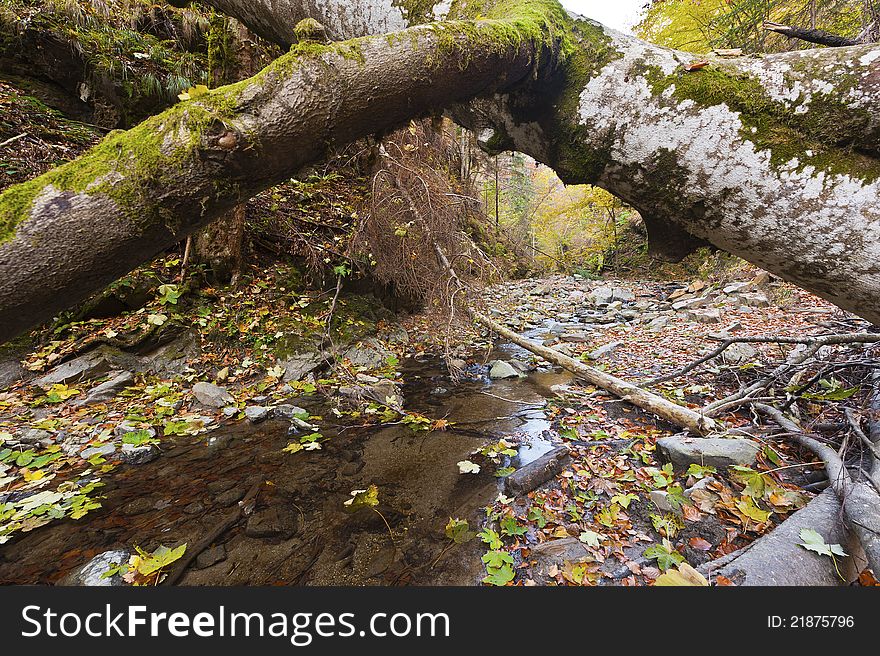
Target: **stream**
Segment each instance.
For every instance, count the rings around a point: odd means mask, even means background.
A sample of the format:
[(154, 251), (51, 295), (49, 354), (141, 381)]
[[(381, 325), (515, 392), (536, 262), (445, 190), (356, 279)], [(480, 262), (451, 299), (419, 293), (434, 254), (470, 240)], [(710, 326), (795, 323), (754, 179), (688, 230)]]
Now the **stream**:
[[(457, 464), (485, 445), (502, 438), (519, 445), (510, 465), (521, 468), (555, 446), (550, 423), (543, 409), (554, 385), (570, 383), (571, 375), (560, 370), (541, 368), (520, 379), (490, 381), (482, 376), (453, 382), (441, 360), (427, 357), (402, 362), (406, 408), (434, 419), (445, 418), (455, 423), (446, 431), (416, 432), (401, 424), (372, 427), (333, 425), (325, 407), (296, 400), (321, 420), (314, 420), (327, 440), (321, 450), (287, 454), (281, 450), (289, 443), (287, 422), (272, 420), (256, 425), (244, 421), (201, 436), (163, 440), (161, 457), (143, 467), (121, 466), (105, 479), (103, 507), (78, 521), (63, 519), (13, 539), (0, 550), (0, 584), (60, 584), (95, 556), (111, 550), (196, 544), (226, 517), (252, 486), (262, 480), (252, 514), (228, 530), (190, 566), (180, 585), (477, 585), (484, 574), (479, 539), (452, 548), (443, 530), (451, 517), (465, 519), (477, 531), (485, 519), (484, 509), (502, 490), (501, 480), (486, 466), (479, 474), (460, 474)], [(379, 488), (379, 507), (348, 512), (343, 504), (353, 492), (373, 484)], [(523, 358), (523, 350), (504, 344), (489, 359)]]

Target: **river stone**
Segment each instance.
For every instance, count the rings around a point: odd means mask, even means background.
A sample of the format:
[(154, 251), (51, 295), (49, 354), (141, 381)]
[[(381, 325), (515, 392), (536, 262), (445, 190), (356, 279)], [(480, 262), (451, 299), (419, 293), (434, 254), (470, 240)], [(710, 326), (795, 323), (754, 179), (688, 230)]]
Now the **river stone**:
[(520, 372), (515, 369), (510, 363), (500, 360), (496, 360), (490, 364), (489, 377), (494, 380), (517, 378), (521, 376)]
[(561, 571), (566, 562), (574, 563), (592, 559), (592, 555), (587, 546), (574, 536), (560, 539), (549, 540), (534, 546), (530, 550), (529, 558), (535, 562), (534, 566), (530, 570), (534, 581), (539, 585), (546, 585), (551, 579), (549, 572), (554, 567)]
[(686, 316), (691, 321), (699, 323), (720, 323), (722, 319), (720, 310), (714, 308), (709, 309), (692, 309), (687, 311)]
[(205, 569), (225, 560), (227, 556), (225, 546), (221, 544), (209, 548), (201, 552), (196, 559), (194, 566), (195, 569)]
[(120, 392), (134, 383), (134, 374), (128, 370), (115, 375), (113, 378), (97, 386), (90, 391), (85, 399), (76, 403), (79, 407), (108, 401), (114, 398)]
[(53, 441), (52, 433), (39, 429), (28, 429), (16, 434), (15, 438), (20, 444), (29, 445), (37, 445), (46, 446), (50, 445)]
[(272, 412), (271, 408), (264, 406), (247, 406), (244, 411), (246, 418), (252, 423), (259, 423), (269, 418)]
[(272, 507), (257, 512), (248, 519), (245, 530), (247, 536), (255, 538), (265, 538), (280, 537), (287, 540), (299, 531), (299, 516), (291, 510), (277, 507)]
[(234, 399), (227, 389), (211, 383), (203, 382), (199, 382), (193, 386), (192, 391), (197, 401), (204, 406), (217, 408), (221, 408), (235, 402)]
[(272, 408), (272, 418), (277, 418), (291, 420), (296, 416), (307, 416), (309, 415), (308, 411), (300, 407), (290, 404), (280, 404)]
[(665, 461), (670, 462), (678, 469), (686, 470), (692, 464), (715, 467), (722, 470), (734, 465), (748, 466), (754, 463), (760, 448), (759, 444), (751, 440), (740, 438), (700, 438), (676, 436), (671, 436), (657, 440), (657, 447)]
[(353, 366), (369, 369), (375, 369), (384, 366), (389, 357), (393, 355), (389, 352), (375, 339), (369, 339), (361, 342), (350, 348), (343, 353), (343, 357), (349, 360)]
[(738, 298), (741, 305), (749, 307), (770, 307), (770, 302), (766, 295), (760, 292), (740, 294)]
[(726, 565), (713, 571), (713, 575), (723, 575), (740, 586), (837, 586), (846, 584), (855, 578), (851, 558), (838, 559), (838, 565), (846, 581), (840, 579), (830, 558), (805, 549), (798, 544), (804, 542), (799, 533), (806, 528), (817, 531), (827, 544), (840, 544), (849, 555), (859, 553), (860, 548), (855, 540), (851, 539), (840, 519), (841, 511), (840, 503), (833, 491), (829, 489), (813, 499), (806, 507), (792, 515), (772, 531), (750, 545), (748, 549)]
[(126, 585), (119, 574), (105, 578), (101, 576), (113, 566), (128, 563), (131, 553), (127, 550), (114, 550), (105, 552), (96, 556), (83, 566), (63, 578), (57, 585), (64, 586), (107, 587), (116, 587)]
[(130, 465), (138, 466), (146, 464), (153, 461), (159, 457), (159, 450), (157, 446), (152, 444), (137, 446), (130, 444), (123, 444), (119, 455), (122, 461)]

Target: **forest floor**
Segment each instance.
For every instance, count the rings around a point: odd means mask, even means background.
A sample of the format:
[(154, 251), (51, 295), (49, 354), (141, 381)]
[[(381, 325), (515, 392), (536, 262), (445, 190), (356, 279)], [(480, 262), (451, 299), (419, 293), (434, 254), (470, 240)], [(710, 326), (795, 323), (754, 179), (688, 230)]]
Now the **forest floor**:
[[(155, 582), (190, 557), (183, 584), (576, 584), (648, 585), (686, 561), (695, 567), (753, 542), (807, 502), (822, 483), (822, 466), (794, 447), (751, 434), (758, 447), (723, 468), (701, 462), (676, 468), (660, 456), (656, 440), (675, 436), (677, 429), (531, 358), (526, 351), (494, 342), (489, 334), (459, 330), (454, 339), (452, 377), (441, 359), (443, 334), (434, 318), (419, 314), (398, 320), (371, 297), (302, 292), (296, 272), (280, 263), (245, 276), (235, 292), (158, 283), (180, 264), (170, 257), (155, 264), (145, 286), (143, 272), (118, 289), (117, 297), (142, 306), (118, 316), (90, 318), (39, 336), (39, 346), (6, 349), (0, 401), (0, 582), (28, 583), (88, 580), (131, 558), (127, 582)], [(675, 371), (714, 347), (712, 335), (800, 335), (857, 328), (857, 320), (808, 294), (762, 276), (737, 283), (592, 281), (566, 276), (501, 284), (483, 291), (485, 308), (524, 334), (636, 383)], [(722, 397), (787, 355), (778, 344), (739, 347), (701, 368), (653, 387), (654, 391), (695, 408)], [(864, 396), (857, 383), (832, 380), (837, 395), (814, 395), (804, 423), (834, 422), (840, 388), (855, 400)], [(510, 482), (545, 457), (556, 458), (559, 466), (532, 489), (511, 488)], [(752, 424), (746, 414), (725, 417), (734, 428)], [(123, 582), (119, 574), (98, 581)], [(712, 583), (736, 583), (720, 575)]]

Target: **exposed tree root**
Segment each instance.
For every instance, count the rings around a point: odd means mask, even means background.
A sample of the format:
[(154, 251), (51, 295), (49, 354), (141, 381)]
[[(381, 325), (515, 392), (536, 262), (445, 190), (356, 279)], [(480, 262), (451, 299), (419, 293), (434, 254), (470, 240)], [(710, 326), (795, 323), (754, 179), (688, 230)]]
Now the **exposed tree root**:
[(848, 472), (841, 456), (831, 447), (804, 433), (801, 427), (777, 409), (767, 405), (757, 403), (753, 405), (755, 410), (769, 417), (792, 436), (797, 442), (817, 455), (824, 463), (833, 490), (840, 501), (845, 522), (857, 538), (864, 552), (869, 565), (874, 572), (880, 571), (880, 494), (871, 483), (855, 479)]

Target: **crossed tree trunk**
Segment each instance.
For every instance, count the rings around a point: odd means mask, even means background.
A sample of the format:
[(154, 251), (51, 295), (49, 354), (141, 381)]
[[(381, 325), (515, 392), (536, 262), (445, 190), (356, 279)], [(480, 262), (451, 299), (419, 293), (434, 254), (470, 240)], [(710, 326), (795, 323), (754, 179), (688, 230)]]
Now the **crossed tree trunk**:
[[(440, 17), (414, 3), (380, 0), (340, 3), (333, 15), (321, 16), (310, 0), (218, 0), (211, 3), (277, 43), (293, 44), (291, 51), (252, 78), (185, 101), (126, 132), (113, 134), (83, 157), (0, 194), (0, 342), (54, 316), (204, 226), (245, 199), (284, 180), (351, 141), (387, 130), (415, 117), (444, 111), (477, 133), (481, 146), (491, 152), (517, 149), (554, 168), (565, 182), (598, 184), (637, 208), (645, 218), (654, 251), (678, 258), (705, 241), (743, 257), (871, 321), (880, 323), (880, 46), (872, 45), (694, 62), (692, 55), (661, 48), (567, 14), (555, 0), (456, 0)], [(293, 22), (301, 17), (318, 18), (333, 43), (315, 42), (315, 24)]]

